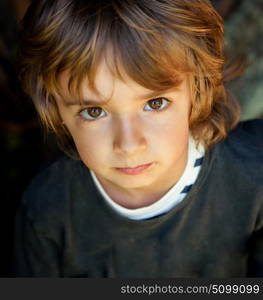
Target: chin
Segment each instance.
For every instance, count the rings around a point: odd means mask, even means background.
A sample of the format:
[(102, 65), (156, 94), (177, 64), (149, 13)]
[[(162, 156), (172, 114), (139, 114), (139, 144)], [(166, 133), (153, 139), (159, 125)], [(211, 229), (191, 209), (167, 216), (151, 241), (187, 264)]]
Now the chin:
[(154, 182), (153, 178), (143, 178), (139, 176), (131, 176), (126, 179), (123, 178), (117, 182), (115, 183), (119, 186), (124, 189), (137, 189), (146, 187), (152, 185)]

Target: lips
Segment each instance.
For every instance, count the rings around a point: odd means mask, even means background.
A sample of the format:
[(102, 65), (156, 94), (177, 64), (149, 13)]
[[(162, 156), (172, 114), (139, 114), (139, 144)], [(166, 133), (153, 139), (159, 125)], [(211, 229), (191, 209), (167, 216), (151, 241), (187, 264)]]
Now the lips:
[(151, 165), (152, 167), (153, 163), (147, 163), (149, 164), (145, 164), (134, 167), (122, 168), (114, 168), (117, 170), (125, 174), (130, 175), (136, 175), (140, 174), (150, 167)]

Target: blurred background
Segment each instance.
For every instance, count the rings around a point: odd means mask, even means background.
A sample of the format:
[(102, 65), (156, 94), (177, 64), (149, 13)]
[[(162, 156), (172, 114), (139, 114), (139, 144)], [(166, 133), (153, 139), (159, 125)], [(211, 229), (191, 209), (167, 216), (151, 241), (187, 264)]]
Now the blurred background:
[[(57, 147), (53, 135), (44, 137), (31, 101), (21, 90), (16, 67), (16, 55), (18, 44), (20, 22), (31, 0), (0, 0), (0, 7), (0, 116), (1, 170), (0, 174), (1, 178), (2, 196), (0, 205), (4, 204), (0, 211), (1, 244), (0, 277), (12, 277), (12, 268), (14, 237), (14, 221), (15, 211), (24, 190), (31, 180), (43, 166), (58, 156), (60, 152)], [(213, 4), (225, 20), (226, 46), (234, 51), (235, 56), (247, 56), (247, 68), (241, 77), (228, 83), (228, 88), (237, 98), (241, 104), (243, 120), (254, 118), (263, 117), (263, 45), (262, 41), (263, 33), (263, 0), (212, 0)]]

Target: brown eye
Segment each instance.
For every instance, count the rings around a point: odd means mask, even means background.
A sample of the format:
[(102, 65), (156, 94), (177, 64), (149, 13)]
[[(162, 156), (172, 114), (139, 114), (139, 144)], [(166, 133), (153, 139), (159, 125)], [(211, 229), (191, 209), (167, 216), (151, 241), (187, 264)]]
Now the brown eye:
[(145, 108), (144, 109), (148, 111), (160, 111), (167, 107), (168, 106), (170, 101), (164, 98), (157, 98), (155, 99), (149, 100), (145, 106)]
[(82, 118), (86, 120), (91, 120), (98, 119), (106, 115), (106, 112), (100, 107), (89, 107), (84, 109), (79, 113)]
[(102, 111), (103, 110), (99, 107), (91, 107), (87, 109), (88, 114), (93, 118), (95, 118), (99, 117)]
[(156, 99), (152, 100), (149, 101), (149, 106), (153, 109), (160, 109), (162, 105), (163, 102), (161, 98), (160, 99)]

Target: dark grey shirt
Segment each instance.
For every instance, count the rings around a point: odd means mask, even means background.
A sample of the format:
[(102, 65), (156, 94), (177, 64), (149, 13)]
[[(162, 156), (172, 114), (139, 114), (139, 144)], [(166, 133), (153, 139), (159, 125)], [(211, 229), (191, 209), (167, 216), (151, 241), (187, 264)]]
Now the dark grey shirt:
[(116, 277), (120, 278), (225, 277), (263, 277), (263, 119), (239, 123), (238, 127), (230, 133), (228, 137), (206, 153), (197, 181), (183, 201), (173, 209), (164, 215), (148, 220), (136, 221), (125, 218), (117, 214), (108, 206), (95, 187), (88, 169), (82, 162), (63, 157), (39, 174), (26, 191), (20, 208), (17, 215), (16, 232), (16, 276), (39, 277)]

